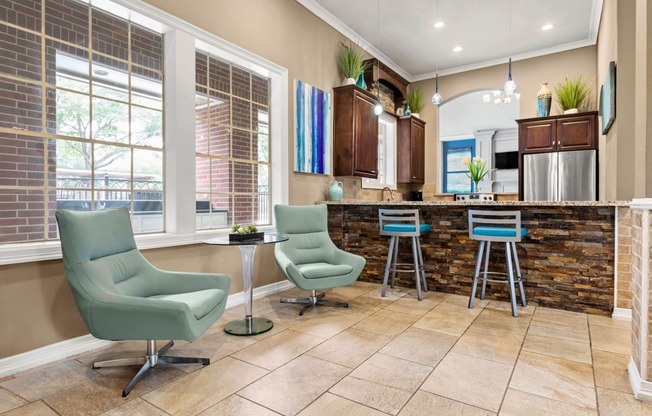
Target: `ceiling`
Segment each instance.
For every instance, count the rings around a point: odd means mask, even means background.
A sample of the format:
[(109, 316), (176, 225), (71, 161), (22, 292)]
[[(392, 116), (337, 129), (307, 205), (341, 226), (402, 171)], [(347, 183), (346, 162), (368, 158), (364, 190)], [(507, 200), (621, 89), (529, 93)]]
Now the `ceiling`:
[[(510, 0), (437, 0), (387, 0), (296, 0), (314, 13), (409, 80), (414, 81), (433, 77), (438, 66), (440, 75), (444, 75), (504, 63), (510, 55), (516, 60), (538, 56), (595, 44), (603, 0), (511, 0), (511, 20), (510, 15)], [(437, 20), (445, 22), (445, 26), (436, 30), (433, 26)], [(555, 24), (551, 30), (543, 31), (542, 26), (548, 23)], [(453, 52), (454, 46), (463, 46), (462, 52)]]

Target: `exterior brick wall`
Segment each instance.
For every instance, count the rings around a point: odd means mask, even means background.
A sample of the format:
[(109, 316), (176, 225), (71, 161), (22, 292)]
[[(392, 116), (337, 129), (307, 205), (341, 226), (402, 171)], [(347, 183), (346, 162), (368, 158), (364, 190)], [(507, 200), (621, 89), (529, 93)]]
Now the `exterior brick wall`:
[(632, 215), (629, 207), (618, 207), (618, 240), (617, 244), (618, 258), (618, 282), (617, 289), (617, 307), (628, 309), (632, 309)]
[[(614, 307), (615, 211), (613, 207), (493, 207), (489, 209), (503, 210), (521, 209), (523, 225), (528, 229), (528, 236), (516, 246), (525, 283), (526, 294), (530, 302), (547, 307), (605, 315), (610, 315)], [(431, 224), (433, 231), (421, 236), (421, 241), (428, 284), (439, 291), (469, 296), (478, 242), (468, 239), (468, 206), (439, 206), (417, 205), (420, 210), (423, 222)], [(336, 245), (348, 251), (364, 256), (368, 260), (360, 280), (382, 283), (388, 247), (388, 238), (380, 236), (378, 228), (378, 205), (329, 205), (329, 231)], [(488, 299), (509, 300), (508, 285), (488, 283), (487, 294)], [(505, 270), (503, 244), (493, 244), (490, 269)], [(398, 261), (406, 263), (412, 262), (409, 238), (401, 241)], [(414, 287), (413, 275), (408, 273), (397, 274), (398, 285)]]
[(642, 291), (641, 286), (643, 277), (643, 264), (642, 260), (643, 256), (643, 211), (636, 210), (632, 210), (631, 216), (632, 220), (632, 226), (631, 230), (632, 236), (632, 358), (636, 366), (640, 372), (641, 364), (641, 338), (640, 340), (641, 333), (642, 317), (641, 313), (642, 307)]

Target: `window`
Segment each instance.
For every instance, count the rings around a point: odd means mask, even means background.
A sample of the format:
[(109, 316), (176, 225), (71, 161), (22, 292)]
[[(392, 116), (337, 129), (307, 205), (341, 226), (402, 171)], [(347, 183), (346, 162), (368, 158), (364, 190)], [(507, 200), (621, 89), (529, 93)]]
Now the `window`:
[(367, 188), (382, 189), (380, 188), (388, 187), (393, 190), (397, 189), (396, 178), (396, 118), (384, 114), (379, 117), (378, 132), (378, 176), (376, 179), (366, 178), (362, 178), (362, 187)]
[(467, 176), (468, 167), (462, 163), (465, 158), (471, 160), (475, 155), (475, 139), (468, 139), (464, 140), (456, 140), (443, 142), (443, 193), (456, 193), (473, 192), (471, 179)]
[(269, 80), (198, 50), (196, 54), (196, 105), (195, 109), (196, 147), (196, 181), (197, 229), (222, 228), (235, 224), (271, 224), (269, 124)]
[(5, 0), (0, 7), (0, 51), (3, 57), (0, 67), (0, 213), (0, 243), (23, 242), (57, 239), (54, 211), (59, 208), (87, 210), (125, 206), (133, 213), (135, 233), (164, 231), (163, 212), (163, 36), (82, 2), (67, 0)]

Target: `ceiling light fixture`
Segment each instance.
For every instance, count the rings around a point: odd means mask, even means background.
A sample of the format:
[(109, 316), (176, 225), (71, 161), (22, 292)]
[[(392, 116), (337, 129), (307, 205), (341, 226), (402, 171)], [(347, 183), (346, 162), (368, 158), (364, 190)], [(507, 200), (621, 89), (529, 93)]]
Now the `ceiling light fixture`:
[(441, 28), (445, 26), (445, 23), (441, 21), (437, 21), (434, 25), (434, 28)]
[(508, 40), (509, 46), (509, 56), (510, 54), (509, 62), (509, 66), (508, 79), (504, 86), (504, 92), (506, 96), (511, 96), (515, 94), (517, 88), (515, 83), (512, 78), (511, 61), (512, 61), (511, 56), (511, 46), (512, 24), (512, 0), (509, 0), (509, 36)]
[(94, 74), (100, 76), (105, 76), (109, 75), (109, 71), (101, 69), (97, 69), (93, 71)]
[(463, 47), (461, 46), (456, 46), (452, 49), (454, 53), (455, 52), (459, 52), (463, 50)]
[(554, 24), (549, 23), (542, 26), (541, 30), (546, 31), (550, 30), (554, 28)]
[[(376, 80), (376, 85), (377, 101), (374, 107), (374, 115), (380, 116), (383, 112), (383, 108), (380, 99), (380, 79)], [(377, 0), (377, 48), (380, 53), (380, 0)]]
[[(432, 103), (438, 107), (442, 102), (442, 97), (438, 90), (438, 34), (436, 31), (436, 46), (435, 50), (436, 58), (436, 63), (435, 92), (432, 98)], [(439, 0), (437, 0), (436, 5), (436, 17), (438, 20), (438, 8)], [(442, 24), (440, 27), (443, 27), (443, 22), (437, 22)], [(437, 24), (434, 26), (437, 27)]]

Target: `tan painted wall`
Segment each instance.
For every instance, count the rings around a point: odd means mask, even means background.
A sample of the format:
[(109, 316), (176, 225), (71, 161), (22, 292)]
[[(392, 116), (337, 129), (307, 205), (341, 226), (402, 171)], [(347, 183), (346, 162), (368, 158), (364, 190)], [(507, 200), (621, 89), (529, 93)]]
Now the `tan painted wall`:
[[(540, 87), (540, 82), (548, 82), (550, 87), (563, 80), (564, 76), (573, 76), (582, 75), (589, 81), (594, 80), (596, 73), (596, 46), (592, 46), (573, 50), (511, 63), (513, 78), (521, 94), (520, 103), (520, 112), (521, 118), (536, 117), (536, 94)], [(445, 100), (466, 92), (479, 89), (495, 88), (502, 88), (509, 72), (506, 64), (445, 76), (439, 78), (439, 90)], [(414, 86), (420, 88), (426, 98), (426, 104), (420, 114), (421, 118), (426, 121), (426, 183), (438, 183), (440, 173), (437, 164), (439, 147), (437, 133), (437, 107), (430, 103), (430, 99), (435, 89), (435, 79), (427, 79), (414, 84)], [(553, 101), (551, 115), (560, 114), (560, 110)], [(598, 108), (594, 103), (592, 109)], [(593, 87), (595, 97), (595, 81)]]

